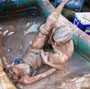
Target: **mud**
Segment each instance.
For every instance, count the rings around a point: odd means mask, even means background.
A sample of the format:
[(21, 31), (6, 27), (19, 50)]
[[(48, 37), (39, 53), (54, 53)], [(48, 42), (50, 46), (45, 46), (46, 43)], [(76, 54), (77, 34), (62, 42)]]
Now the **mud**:
[(79, 74), (78, 76), (74, 76), (72, 77), (70, 76), (66, 78), (68, 79), (64, 79), (64, 80), (61, 84), (61, 89), (90, 89), (90, 73), (85, 73), (87, 74), (80, 74), (82, 75)]
[[(33, 15), (34, 16), (28, 15), (26, 16), (10, 17), (0, 21), (0, 30), (4, 32), (4, 31), (9, 30), (11, 32), (15, 32), (15, 33), (9, 36), (5, 35), (3, 41), (4, 51), (9, 62), (10, 63), (12, 63), (15, 59), (20, 58), (23, 56), (30, 44), (34, 38), (37, 34), (36, 32), (30, 33), (26, 35), (24, 35), (24, 32), (28, 30), (26, 29), (29, 29), (32, 24), (39, 23), (43, 23), (45, 19), (39, 16)], [(70, 61), (69, 62), (68, 66), (64, 69), (62, 70), (58, 70), (52, 75), (33, 84), (31, 85), (25, 86), (24, 85), (22, 89), (60, 89), (60, 83), (64, 78), (65, 77), (74, 75), (74, 76), (78, 74), (90, 72), (90, 63), (83, 58), (85, 57), (83, 57), (76, 52), (75, 51)], [(46, 71), (51, 68), (46, 65), (45, 64), (42, 68), (38, 69), (38, 73), (40, 73), (44, 71)], [(30, 59), (26, 60), (26, 61), (30, 61), (28, 60)]]

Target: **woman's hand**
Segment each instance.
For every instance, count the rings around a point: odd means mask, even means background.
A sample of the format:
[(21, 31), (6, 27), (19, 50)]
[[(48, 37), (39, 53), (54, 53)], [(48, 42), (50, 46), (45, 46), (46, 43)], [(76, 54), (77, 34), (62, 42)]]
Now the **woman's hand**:
[(65, 64), (59, 64), (61, 65), (57, 64), (54, 64), (48, 61), (48, 53), (45, 54), (43, 50), (41, 50), (41, 54), (42, 58), (45, 63), (46, 64), (50, 66), (51, 67), (55, 68), (56, 69), (60, 69), (60, 70), (64, 68), (65, 67), (67, 63)]

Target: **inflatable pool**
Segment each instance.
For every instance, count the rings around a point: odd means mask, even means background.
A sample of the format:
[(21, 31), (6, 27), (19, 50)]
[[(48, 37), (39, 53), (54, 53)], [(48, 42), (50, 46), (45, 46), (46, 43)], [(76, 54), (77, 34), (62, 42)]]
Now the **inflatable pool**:
[[(11, 35), (8, 35), (7, 39), (6, 36), (3, 41), (3, 45), (4, 45), (6, 49), (5, 50), (6, 56), (9, 61), (10, 62), (14, 61), (17, 57), (18, 58), (22, 57), (29, 45), (37, 34), (37, 32), (33, 33), (30, 33), (26, 35), (24, 35), (25, 32), (33, 26), (34, 29), (35, 25), (36, 24), (40, 24), (44, 23), (45, 20), (55, 9), (51, 3), (47, 0), (1, 0), (0, 3), (0, 15), (1, 19), (0, 24), (0, 29), (3, 33), (4, 32), (7, 30), (9, 30), (15, 34)], [(49, 89), (58, 89), (59, 85), (59, 83), (62, 79), (64, 77), (72, 73), (77, 73), (75, 74), (81, 73), (90, 72), (90, 36), (89, 36), (83, 32), (74, 25), (69, 21), (62, 15), (61, 14), (59, 18), (63, 23), (67, 23), (66, 24), (70, 29), (74, 30), (73, 43), (74, 41), (75, 50), (73, 55), (71, 59), (67, 68), (61, 71), (59, 70), (54, 74), (47, 78), (38, 82), (34, 85), (27, 86), (26, 85), (24, 89), (36, 89), (37, 86), (37, 89), (44, 89), (42, 88)], [(46, 70), (48, 68), (46, 68), (42, 70)], [(27, 61), (29, 61), (28, 59)]]

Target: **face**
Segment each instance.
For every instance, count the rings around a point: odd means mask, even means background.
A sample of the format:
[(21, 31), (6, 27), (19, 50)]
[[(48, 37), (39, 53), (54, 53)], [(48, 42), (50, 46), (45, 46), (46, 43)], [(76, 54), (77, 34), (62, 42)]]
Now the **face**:
[(7, 68), (6, 71), (7, 74), (10, 79), (13, 80), (14, 83), (18, 81), (22, 75), (23, 74), (21, 69), (17, 67), (9, 67), (11, 68)]
[(33, 68), (29, 65), (25, 63), (21, 63), (23, 64), (19, 64), (15, 66), (7, 68), (6, 71), (7, 74), (11, 80), (14, 80), (14, 82), (17, 82), (22, 76), (27, 75), (32, 75), (34, 73)]
[(26, 75), (31, 75), (32, 73), (32, 68), (29, 64), (25, 63), (22, 63), (15, 66), (16, 67), (22, 70), (23, 74)]

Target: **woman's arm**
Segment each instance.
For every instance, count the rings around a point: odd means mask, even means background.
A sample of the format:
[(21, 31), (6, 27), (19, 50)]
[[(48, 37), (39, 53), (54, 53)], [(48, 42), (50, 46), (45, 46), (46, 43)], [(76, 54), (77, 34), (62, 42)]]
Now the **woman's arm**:
[(23, 84), (28, 85), (33, 84), (33, 83), (38, 81), (50, 75), (56, 71), (56, 69), (52, 68), (46, 72), (43, 73), (35, 76), (31, 77), (28, 75), (25, 76), (21, 78), (18, 82)]
[[(46, 64), (50, 66), (51, 67), (58, 69), (60, 69), (60, 70), (64, 68), (67, 64), (67, 62), (63, 62), (62, 64), (62, 62), (59, 64), (55, 64), (48, 61), (48, 53), (45, 54), (43, 50), (41, 50), (41, 54), (42, 58), (45, 63)], [(53, 58), (55, 54), (56, 55), (54, 52), (53, 56)], [(58, 60), (57, 58), (56, 60)]]
[(44, 62), (51, 67), (53, 67), (53, 68), (61, 70), (62, 69), (67, 65), (64, 64), (62, 65), (50, 63), (48, 60), (47, 62)]

